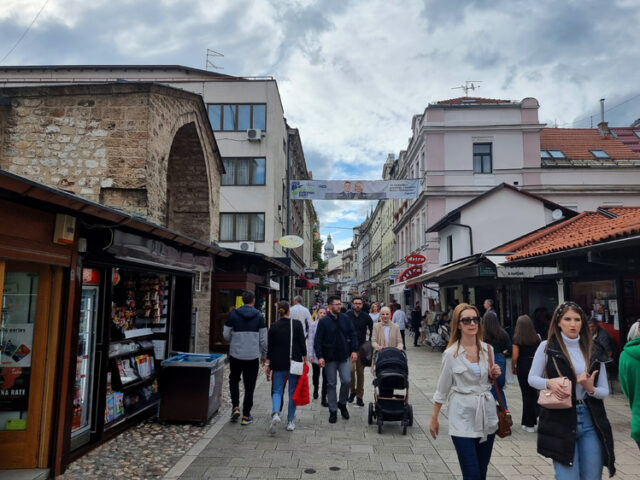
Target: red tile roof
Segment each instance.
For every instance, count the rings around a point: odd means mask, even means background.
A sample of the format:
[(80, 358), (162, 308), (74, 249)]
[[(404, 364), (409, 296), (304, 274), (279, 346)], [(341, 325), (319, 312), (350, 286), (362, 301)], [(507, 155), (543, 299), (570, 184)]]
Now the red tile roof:
[(597, 129), (577, 129), (545, 128), (540, 131), (540, 140), (541, 150), (561, 150), (569, 160), (592, 160), (594, 157), (590, 150), (604, 150), (612, 160), (619, 160), (640, 159), (640, 153), (636, 153), (619, 139), (609, 135), (605, 136), (599, 133)]
[(460, 97), (452, 99), (438, 101), (433, 104), (438, 105), (465, 105), (488, 104), (494, 104), (513, 103), (509, 100), (495, 99), (484, 98), (478, 97)]
[(597, 212), (586, 211), (573, 218), (557, 223), (497, 248), (492, 252), (515, 253), (507, 257), (508, 261), (591, 245), (618, 238), (640, 233), (640, 207), (601, 207)]

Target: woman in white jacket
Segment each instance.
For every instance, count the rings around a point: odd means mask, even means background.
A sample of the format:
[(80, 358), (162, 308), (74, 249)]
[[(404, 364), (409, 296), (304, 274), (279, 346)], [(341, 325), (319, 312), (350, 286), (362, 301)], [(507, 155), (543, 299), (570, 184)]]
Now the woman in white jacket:
[(482, 335), (479, 312), (475, 306), (463, 303), (457, 306), (452, 314), (451, 336), (448, 346), (443, 355), (441, 372), (434, 398), (434, 404), (429, 429), (434, 440), (439, 432), (438, 416), (443, 404), (448, 400), (449, 433), (457, 453), (459, 462), (464, 479), (486, 479), (487, 472), (498, 422), (495, 401), (490, 391), (492, 379), (498, 377), (501, 372), (500, 367), (493, 362), (493, 354), (486, 343), (481, 341)]

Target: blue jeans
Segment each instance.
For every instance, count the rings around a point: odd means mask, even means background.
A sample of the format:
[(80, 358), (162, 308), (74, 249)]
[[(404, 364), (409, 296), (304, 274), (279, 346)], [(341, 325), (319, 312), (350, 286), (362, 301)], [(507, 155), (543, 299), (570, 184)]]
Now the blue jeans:
[(553, 463), (556, 479), (561, 480), (600, 480), (602, 475), (603, 465), (602, 447), (599, 439), (595, 431), (591, 416), (587, 409), (584, 405), (577, 404), (577, 420), (576, 443), (572, 466), (564, 465), (555, 461)]
[[(504, 392), (504, 388), (506, 377), (506, 358), (502, 353), (498, 353), (494, 352), (495, 359), (495, 363), (500, 366), (501, 371), (501, 375), (497, 379), (497, 383), (501, 393), (502, 400), (504, 404), (505, 409), (508, 409), (506, 398)], [(498, 400), (497, 394), (495, 389), (492, 385), (491, 392), (495, 399)]]
[(472, 438), (451, 436), (456, 451), (463, 476), (463, 480), (486, 480), (488, 466), (491, 456), (495, 434), (490, 434), (485, 442), (480, 442), (480, 438)]
[(299, 376), (290, 374), (288, 371), (274, 371), (272, 378), (273, 385), (272, 398), (272, 412), (279, 412), (282, 405), (285, 382), (288, 376), (289, 395), (288, 406), (288, 421), (293, 421), (295, 416), (296, 407), (292, 400), (292, 397), (296, 387)]
[[(351, 376), (350, 367), (350, 359), (348, 358), (341, 362), (336, 361), (326, 362), (325, 369), (327, 381), (327, 398), (330, 412), (337, 412), (337, 403), (345, 404), (347, 403), (350, 386), (350, 380)], [(336, 392), (337, 384), (337, 378), (338, 374), (341, 382), (339, 395), (338, 398)]]

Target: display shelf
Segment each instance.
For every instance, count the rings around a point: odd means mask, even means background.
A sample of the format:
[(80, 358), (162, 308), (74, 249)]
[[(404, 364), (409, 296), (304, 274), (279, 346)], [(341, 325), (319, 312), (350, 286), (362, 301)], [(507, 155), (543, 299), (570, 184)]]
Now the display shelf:
[(118, 354), (111, 356), (109, 356), (109, 359), (112, 360), (129, 357), (138, 354), (151, 353), (155, 350), (153, 346), (149, 347), (141, 348), (135, 350)]
[(126, 330), (124, 331), (125, 339), (139, 338), (137, 337), (139, 337), (151, 335), (153, 333), (150, 328), (142, 328), (138, 329)]
[(144, 386), (149, 383), (153, 380), (157, 379), (157, 375), (153, 374), (148, 376), (129, 383), (121, 384), (121, 388), (117, 389), (120, 391), (124, 391), (129, 390), (133, 388)]

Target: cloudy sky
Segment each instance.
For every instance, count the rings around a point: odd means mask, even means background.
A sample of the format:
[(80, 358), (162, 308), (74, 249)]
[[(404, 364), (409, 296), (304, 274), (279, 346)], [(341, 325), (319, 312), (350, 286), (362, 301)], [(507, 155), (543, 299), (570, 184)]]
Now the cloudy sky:
[[(405, 0), (398, 2), (375, 0), (72, 0), (0, 0), (0, 65), (75, 64), (178, 64), (205, 69), (207, 48), (223, 53), (215, 62), (221, 73), (244, 76), (272, 76), (277, 78), (288, 122), (300, 130), (309, 169), (316, 179), (379, 178), (387, 154), (406, 149), (412, 115), (423, 112), (429, 102), (461, 96), (461, 90), (453, 89), (468, 80), (482, 81), (473, 95), (516, 100), (531, 96), (540, 100), (540, 121), (562, 127), (590, 127), (590, 116), (599, 117), (599, 99), (605, 97), (609, 125), (626, 126), (640, 116), (639, 46), (640, 0), (597, 1), (591, 0), (448, 0)], [(338, 249), (349, 244), (352, 226), (361, 222), (372, 207), (371, 202), (325, 202), (316, 202), (324, 237), (330, 231)]]

